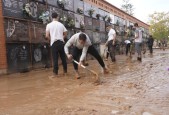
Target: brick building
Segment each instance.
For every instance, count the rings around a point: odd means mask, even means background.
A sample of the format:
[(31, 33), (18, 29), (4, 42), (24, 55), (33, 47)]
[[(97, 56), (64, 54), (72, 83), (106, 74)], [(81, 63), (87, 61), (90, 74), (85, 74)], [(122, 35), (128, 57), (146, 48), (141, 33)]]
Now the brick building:
[[(125, 30), (126, 27), (132, 25), (136, 22), (141, 26), (144, 32), (145, 36), (148, 34), (149, 25), (139, 20), (134, 17), (127, 14), (121, 10), (109, 3), (104, 0), (45, 0), (0, 0), (0, 50), (1, 48), (0, 55), (0, 74), (15, 72), (17, 72), (26, 68), (31, 69), (43, 67), (44, 57), (43, 51), (46, 50), (48, 53), (48, 61), (51, 65), (50, 56), (50, 50), (49, 46), (47, 42), (44, 38), (45, 28), (46, 25), (42, 23), (42, 19), (39, 18), (47, 11), (51, 14), (53, 12), (57, 12), (60, 16), (60, 21), (67, 27), (68, 31), (68, 38), (73, 34), (77, 32), (82, 29), (85, 29), (85, 31), (90, 37), (96, 48), (99, 50), (99, 44), (106, 42), (106, 33), (105, 26), (110, 23), (121, 33)], [(23, 12), (23, 6), (29, 2), (31, 15), (25, 17), (25, 15)], [(119, 36), (122, 36), (120, 33)]]

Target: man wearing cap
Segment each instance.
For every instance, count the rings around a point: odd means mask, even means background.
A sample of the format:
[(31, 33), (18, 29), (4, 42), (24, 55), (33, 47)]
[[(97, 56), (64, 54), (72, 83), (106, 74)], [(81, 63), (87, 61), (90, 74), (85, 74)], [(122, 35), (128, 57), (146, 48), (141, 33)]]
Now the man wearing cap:
[(116, 61), (115, 56), (115, 50), (116, 46), (115, 48), (116, 33), (114, 29), (113, 30), (112, 25), (108, 25), (108, 27), (106, 29), (109, 31), (108, 35), (108, 39), (106, 43), (104, 44), (107, 46), (108, 46), (109, 51), (112, 62), (115, 62)]

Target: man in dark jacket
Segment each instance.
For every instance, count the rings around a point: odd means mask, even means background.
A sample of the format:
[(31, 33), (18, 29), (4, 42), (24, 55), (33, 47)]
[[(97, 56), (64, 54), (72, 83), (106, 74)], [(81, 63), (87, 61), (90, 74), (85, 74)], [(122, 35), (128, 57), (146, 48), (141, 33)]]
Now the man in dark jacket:
[(153, 49), (152, 46), (153, 48), (154, 38), (152, 36), (151, 34), (148, 40), (148, 45), (150, 52), (151, 55), (153, 53)]

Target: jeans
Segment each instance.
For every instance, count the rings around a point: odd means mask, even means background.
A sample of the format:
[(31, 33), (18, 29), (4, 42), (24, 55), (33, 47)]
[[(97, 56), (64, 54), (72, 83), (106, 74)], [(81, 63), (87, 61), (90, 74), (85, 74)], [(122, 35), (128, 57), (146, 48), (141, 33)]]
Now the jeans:
[(109, 51), (109, 46), (108, 49), (106, 52), (106, 59), (108, 59), (110, 50)]
[(56, 74), (58, 74), (59, 67), (58, 66), (58, 61), (59, 55), (62, 61), (63, 69), (66, 74), (67, 72), (67, 65), (66, 56), (64, 50), (64, 42), (57, 40), (59, 41), (54, 42), (52, 46), (52, 50), (53, 64), (54, 65), (53, 68), (53, 72)]

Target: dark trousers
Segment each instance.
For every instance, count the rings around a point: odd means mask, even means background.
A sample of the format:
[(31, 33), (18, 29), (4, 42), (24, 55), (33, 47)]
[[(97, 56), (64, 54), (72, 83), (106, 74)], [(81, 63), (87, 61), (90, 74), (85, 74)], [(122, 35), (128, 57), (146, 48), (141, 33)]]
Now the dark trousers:
[(53, 64), (54, 64), (53, 67), (53, 72), (56, 74), (58, 74), (59, 67), (58, 66), (58, 61), (59, 55), (62, 61), (63, 69), (66, 74), (67, 72), (67, 65), (66, 56), (64, 50), (64, 42), (57, 40), (59, 41), (54, 42), (52, 46), (52, 50)]
[(153, 52), (153, 50), (152, 46), (148, 46), (150, 51), (150, 54), (154, 53)]
[(115, 62), (116, 61), (115, 57), (115, 53), (116, 47), (117, 46), (113, 45), (113, 40), (112, 40), (108, 42), (108, 47), (110, 55), (112, 62)]
[[(90, 45), (92, 46), (89, 46), (87, 53), (91, 54), (92, 56), (96, 58), (100, 65), (104, 68), (105, 68), (105, 65), (101, 57), (98, 52), (94, 47), (95, 46)], [(79, 48), (75, 47), (73, 49), (73, 56), (74, 60), (79, 61), (79, 59), (82, 53), (82, 49), (77, 49)], [(78, 70), (78, 65), (77, 64), (73, 62), (74, 69), (77, 70)]]
[(129, 51), (130, 53), (130, 45), (132, 44), (129, 43), (127, 44), (126, 45), (126, 54), (127, 56)]
[(108, 51), (106, 51), (106, 57), (108, 60), (110, 49), (109, 51), (109, 47), (108, 46)]

